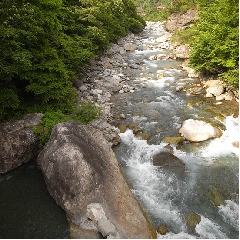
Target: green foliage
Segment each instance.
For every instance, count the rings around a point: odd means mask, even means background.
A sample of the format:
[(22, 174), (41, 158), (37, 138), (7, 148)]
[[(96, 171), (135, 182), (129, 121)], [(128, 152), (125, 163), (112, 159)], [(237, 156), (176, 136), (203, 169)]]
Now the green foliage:
[(70, 114), (64, 114), (61, 110), (55, 111), (49, 111), (45, 113), (41, 124), (35, 128), (34, 133), (38, 135), (40, 140), (40, 145), (43, 146), (49, 140), (51, 133), (52, 129), (56, 124), (67, 121), (71, 120), (79, 122), (84, 124), (88, 124), (89, 123), (100, 116), (102, 112), (102, 111), (98, 106), (97, 108), (94, 104), (87, 102), (82, 102), (80, 108), (74, 111)]
[(57, 105), (60, 110), (70, 109), (75, 105), (74, 95), (72, 88), (72, 83), (75, 78), (79, 69), (89, 63), (89, 60), (108, 48), (110, 42), (118, 39), (128, 34), (129, 31), (140, 32), (146, 24), (141, 17), (137, 15), (135, 6), (131, 0), (25, 0), (5, 0), (0, 2), (0, 43), (1, 47), (0, 56), (0, 121), (5, 121), (22, 115), (31, 112), (35, 109), (44, 112), (51, 108), (55, 111)]
[(239, 46), (238, 48), (239, 39), (238, 32), (239, 32), (238, 19), (238, 2), (235, 0), (217, 0), (212, 3), (202, 8), (199, 14), (199, 18), (193, 31), (197, 32), (190, 45), (191, 49), (190, 65), (199, 71), (209, 74), (218, 74), (226, 81), (238, 86), (238, 81)]
[[(198, 4), (200, 0), (190, 0), (192, 1), (186, 0), (135, 0), (136, 6), (137, 4), (138, 9), (141, 9), (145, 10), (145, 15), (143, 16), (145, 20), (152, 21), (161, 21), (165, 20), (173, 13), (183, 13), (187, 11), (188, 9), (193, 8), (193, 9), (197, 8)], [(159, 7), (160, 5), (165, 7), (162, 9), (157, 9), (158, 5)]]

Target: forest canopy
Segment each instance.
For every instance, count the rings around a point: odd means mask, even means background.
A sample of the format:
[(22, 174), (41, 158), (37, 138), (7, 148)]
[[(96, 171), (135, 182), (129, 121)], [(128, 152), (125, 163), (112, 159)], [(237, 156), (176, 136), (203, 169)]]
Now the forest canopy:
[(128, 34), (130, 32), (137, 33), (141, 31), (145, 25), (145, 21), (137, 14), (135, 6), (132, 0), (14, 0), (6, 0), (0, 2), (0, 31), (1, 37), (0, 42), (1, 46), (0, 57), (0, 121), (4, 121), (21, 116), (26, 113), (60, 109), (63, 111), (69, 111), (74, 105), (75, 97), (72, 88), (72, 83), (76, 76), (77, 70), (88, 63), (90, 59), (107, 49), (110, 43)]

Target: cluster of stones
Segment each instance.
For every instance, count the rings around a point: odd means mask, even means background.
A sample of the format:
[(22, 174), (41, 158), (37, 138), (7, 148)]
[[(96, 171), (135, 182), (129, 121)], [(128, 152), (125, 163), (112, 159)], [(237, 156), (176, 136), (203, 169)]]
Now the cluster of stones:
[(111, 119), (111, 108), (113, 105), (110, 100), (112, 94), (117, 93), (132, 93), (135, 91), (133, 87), (128, 84), (129, 80), (130, 80), (129, 76), (124, 73), (124, 69), (131, 67), (136, 67), (130, 65), (125, 58), (124, 53), (137, 49), (137, 45), (133, 43), (135, 39), (133, 34), (129, 34), (126, 38), (119, 40), (117, 44), (111, 44), (109, 49), (104, 54), (97, 58), (91, 61), (91, 64), (83, 69), (79, 75), (78, 80), (75, 81), (74, 86), (78, 93), (79, 105), (82, 101), (86, 101), (94, 103), (99, 106), (103, 109), (104, 117)]

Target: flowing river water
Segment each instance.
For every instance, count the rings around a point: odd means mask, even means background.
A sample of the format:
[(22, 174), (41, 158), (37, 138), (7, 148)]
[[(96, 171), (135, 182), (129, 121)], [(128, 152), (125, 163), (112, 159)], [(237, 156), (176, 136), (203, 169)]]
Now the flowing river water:
[[(205, 238), (210, 239), (239, 238), (238, 227), (238, 216), (239, 212), (238, 201), (239, 167), (239, 149), (233, 147), (231, 143), (239, 140), (239, 132), (238, 119), (233, 117), (234, 109), (231, 102), (225, 102), (221, 105), (215, 105), (215, 99), (207, 99), (202, 95), (190, 95), (185, 92), (175, 92), (176, 87), (181, 85), (190, 86), (197, 83), (197, 79), (186, 78), (186, 73), (181, 70), (182, 61), (170, 60), (148, 60), (151, 55), (170, 53), (168, 49), (159, 49), (156, 40), (164, 34), (164, 29), (155, 30), (147, 26), (138, 42), (138, 49), (125, 56), (130, 64), (140, 64), (139, 69), (135, 70), (130, 83), (135, 89), (135, 93), (119, 93), (112, 96), (112, 101), (114, 105), (114, 116), (124, 114), (126, 118), (118, 122), (130, 127), (121, 133), (121, 143), (114, 150), (117, 158), (123, 166), (132, 187), (132, 191), (149, 214), (156, 228), (163, 225), (169, 230), (165, 235), (158, 234), (158, 238), (165, 238), (169, 239), (178, 238)], [(200, 143), (191, 143), (186, 141), (179, 145), (163, 143), (163, 138), (169, 136), (179, 136), (178, 132), (183, 121), (190, 118), (213, 123), (223, 130), (223, 134), (221, 138), (210, 140)], [(162, 151), (167, 147), (173, 154), (184, 162), (186, 170), (166, 168), (153, 165), (153, 156)], [(185, 223), (187, 216), (197, 216), (198, 224), (194, 228)], [(133, 129), (141, 129), (144, 140), (136, 136)]]

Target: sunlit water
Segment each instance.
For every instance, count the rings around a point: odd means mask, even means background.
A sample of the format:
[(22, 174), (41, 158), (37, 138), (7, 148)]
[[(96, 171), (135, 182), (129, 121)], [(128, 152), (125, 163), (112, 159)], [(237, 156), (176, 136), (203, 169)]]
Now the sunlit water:
[[(219, 112), (220, 107), (213, 107), (212, 101), (207, 101), (198, 96), (189, 96), (184, 92), (174, 92), (175, 87), (183, 83), (191, 84), (197, 80), (187, 78), (184, 72), (179, 69), (181, 62), (172, 60), (159, 60), (149, 61), (148, 56), (169, 51), (156, 49), (150, 50), (136, 51), (127, 55), (129, 62), (140, 61), (145, 68), (137, 71), (130, 84), (136, 88), (135, 93), (117, 94), (112, 98), (115, 105), (115, 114), (124, 113), (127, 120), (120, 120), (124, 123), (129, 124), (135, 123), (150, 135), (149, 141), (142, 140), (134, 135), (132, 130), (128, 129), (125, 133), (121, 133), (121, 144), (113, 149), (120, 162), (124, 167), (128, 178), (131, 183), (133, 192), (146, 209), (149, 214), (156, 228), (161, 225), (165, 225), (168, 230), (166, 235), (158, 234), (158, 238), (175, 239), (192, 238), (213, 239), (238, 238), (238, 216), (239, 210), (238, 205), (239, 161), (239, 148), (233, 147), (232, 142), (239, 140), (239, 130), (238, 119), (228, 115), (220, 121), (216, 116)], [(167, 144), (161, 141), (166, 136), (179, 136), (178, 132), (183, 121), (190, 118), (198, 119), (214, 123), (222, 129), (223, 137), (201, 143), (194, 143), (184, 142), (181, 146), (171, 145), (173, 154), (185, 163), (185, 170), (173, 170), (153, 165), (153, 156), (164, 149)], [(189, 229), (185, 221), (185, 215), (190, 212), (194, 212), (200, 216), (201, 220), (194, 230)], [(221, 205), (215, 205), (211, 196), (214, 191), (221, 199)], [(159, 33), (146, 29), (148, 36), (157, 38)], [(153, 44), (154, 41), (142, 38), (142, 44)], [(202, 103), (189, 106), (188, 102), (198, 102)], [(158, 74), (164, 74), (159, 80)]]

